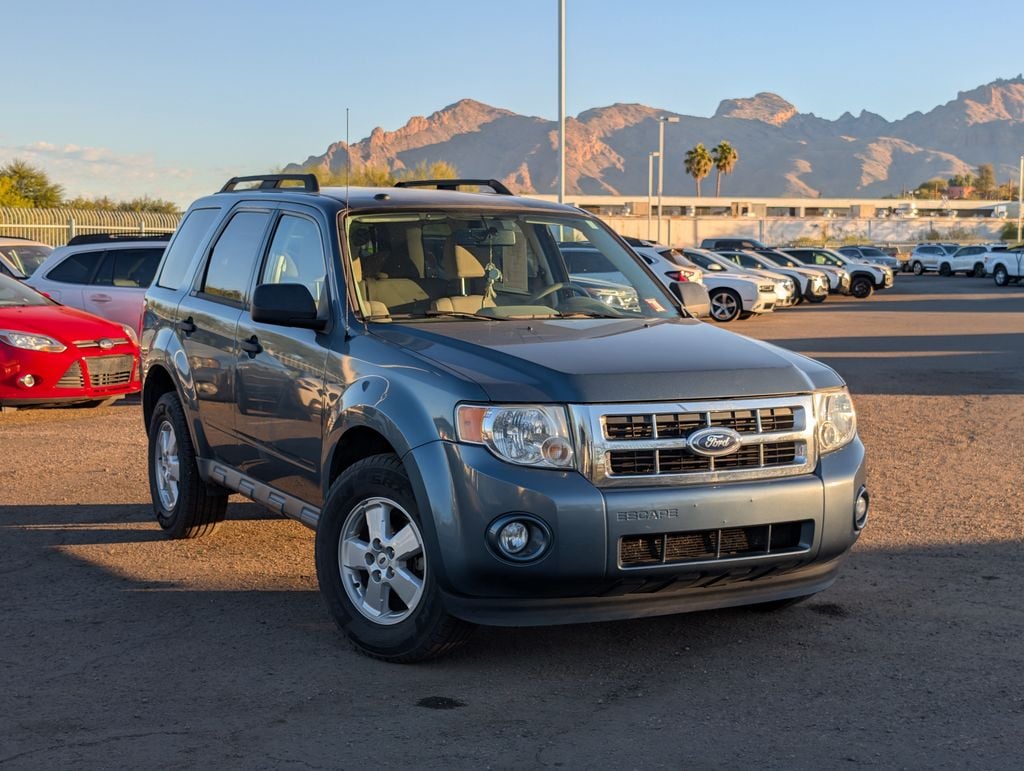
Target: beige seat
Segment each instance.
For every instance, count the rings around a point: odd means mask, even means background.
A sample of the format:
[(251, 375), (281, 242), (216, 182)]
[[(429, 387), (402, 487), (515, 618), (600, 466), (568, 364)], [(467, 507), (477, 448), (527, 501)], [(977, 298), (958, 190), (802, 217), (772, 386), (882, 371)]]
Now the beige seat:
[[(394, 274), (403, 272), (401, 259), (388, 255), (377, 255), (362, 258), (364, 298), (370, 301), (383, 303), (391, 309), (427, 302), (430, 297), (420, 284), (412, 278)], [(411, 263), (407, 267), (412, 268)]]
[(481, 262), (468, 248), (454, 243), (451, 238), (446, 242), (442, 265), (447, 275), (457, 277), (461, 294), (438, 298), (432, 305), (433, 310), (445, 312), (459, 312), (474, 313), (485, 307), (495, 307), (494, 301), (482, 294), (468, 294), (467, 280), (484, 278), (486, 274), (484, 266)]
[(389, 316), (390, 312), (388, 306), (382, 302), (367, 299), (367, 295), (366, 282), (363, 277), (362, 258), (357, 258), (352, 261), (353, 278), (367, 315), (376, 317)]

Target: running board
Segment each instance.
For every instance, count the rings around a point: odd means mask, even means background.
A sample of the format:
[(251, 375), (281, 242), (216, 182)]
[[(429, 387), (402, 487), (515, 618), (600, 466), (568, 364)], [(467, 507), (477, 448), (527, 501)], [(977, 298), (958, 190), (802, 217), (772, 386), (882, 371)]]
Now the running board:
[(205, 481), (215, 483), (240, 494), (258, 503), (275, 512), (296, 520), (312, 529), (316, 529), (320, 516), (319, 509), (254, 479), (227, 465), (206, 459), (196, 459), (200, 474)]

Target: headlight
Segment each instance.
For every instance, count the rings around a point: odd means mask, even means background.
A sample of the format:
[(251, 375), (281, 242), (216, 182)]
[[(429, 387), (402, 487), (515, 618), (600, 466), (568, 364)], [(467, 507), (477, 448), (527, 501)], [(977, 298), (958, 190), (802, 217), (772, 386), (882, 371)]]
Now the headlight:
[(126, 336), (133, 344), (138, 345), (138, 338), (135, 330), (128, 325), (122, 324), (120, 325)]
[(853, 403), (846, 389), (815, 394), (819, 447), (822, 455), (839, 449), (852, 441), (856, 433), (856, 417)]
[(58, 353), (66, 350), (66, 346), (51, 337), (9, 330), (0, 330), (0, 341), (19, 349)]
[(611, 307), (627, 309), (628, 310), (639, 311), (639, 301), (638, 296), (635, 290), (627, 288), (621, 290), (597, 288), (588, 288), (587, 290), (590, 295), (596, 299)]
[(490, 406), (461, 405), (457, 409), (457, 428), (459, 441), (484, 445), (498, 458), (515, 464), (547, 468), (568, 469), (575, 468), (575, 458), (565, 409), (559, 406), (545, 405)]

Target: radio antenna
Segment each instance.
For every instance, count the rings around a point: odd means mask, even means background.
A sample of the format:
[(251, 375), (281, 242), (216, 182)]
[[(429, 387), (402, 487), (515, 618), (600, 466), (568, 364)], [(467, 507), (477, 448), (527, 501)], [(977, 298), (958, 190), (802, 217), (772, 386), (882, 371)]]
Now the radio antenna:
[(346, 107), (346, 184), (346, 206), (348, 205), (349, 197), (350, 178), (351, 170), (351, 151), (349, 129), (349, 108)]

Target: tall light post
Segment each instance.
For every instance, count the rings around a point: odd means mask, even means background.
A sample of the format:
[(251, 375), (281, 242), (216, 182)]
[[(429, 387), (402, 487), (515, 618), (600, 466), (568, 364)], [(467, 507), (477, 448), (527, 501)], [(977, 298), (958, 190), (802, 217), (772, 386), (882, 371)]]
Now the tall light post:
[(1018, 207), (1017, 230), (1017, 244), (1020, 244), (1022, 240), (1022, 222), (1024, 222), (1024, 154), (1020, 158), (1020, 169), (1018, 189)]
[(565, 196), (565, 0), (558, 0), (558, 39), (559, 51), (558, 97), (559, 101), (558, 162), (559, 167), (558, 182), (558, 202), (563, 204)]
[(662, 207), (663, 185), (664, 151), (664, 127), (666, 123), (677, 123), (681, 120), (676, 116), (659, 116), (659, 148), (658, 152), (659, 156), (658, 195), (658, 226), (657, 230), (658, 242), (662, 244)]
[(653, 202), (652, 203), (653, 193), (653, 164), (655, 156), (659, 158), (659, 168), (660, 166), (660, 151), (652, 151), (648, 153), (649, 159), (648, 187), (647, 202), (648, 206), (647, 219), (647, 239), (650, 240), (651, 236), (651, 226)]

